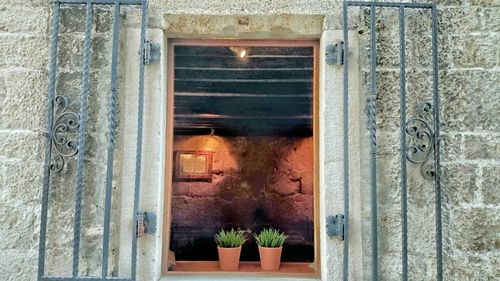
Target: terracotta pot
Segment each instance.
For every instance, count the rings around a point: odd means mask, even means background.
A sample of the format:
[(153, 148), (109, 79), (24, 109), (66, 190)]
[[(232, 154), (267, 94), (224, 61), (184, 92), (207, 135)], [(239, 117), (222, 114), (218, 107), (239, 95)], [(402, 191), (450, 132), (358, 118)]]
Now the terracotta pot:
[(261, 268), (266, 271), (274, 271), (279, 269), (281, 260), (282, 247), (274, 248), (270, 248), (258, 246), (259, 251), (261, 264)]
[(223, 248), (218, 246), (219, 264), (221, 270), (228, 271), (234, 271), (238, 270), (240, 256), (242, 247), (241, 246), (236, 248)]

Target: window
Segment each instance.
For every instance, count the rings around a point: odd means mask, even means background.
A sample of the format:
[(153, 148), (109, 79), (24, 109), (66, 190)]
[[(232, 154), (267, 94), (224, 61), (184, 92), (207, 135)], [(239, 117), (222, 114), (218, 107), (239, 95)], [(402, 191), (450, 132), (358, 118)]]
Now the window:
[(282, 265), (278, 273), (315, 275), (319, 273), (319, 241), (317, 227), (317, 143), (316, 129), (317, 41), (285, 41), (177, 40), (169, 46), (169, 97), (173, 106), (169, 122), (172, 128), (170, 156), (173, 162), (172, 179), (167, 182), (171, 203), (166, 213), (164, 232), (168, 238), (164, 245), (163, 263), (166, 273), (177, 272), (218, 272), (218, 255), (213, 237), (217, 230), (234, 228), (246, 231), (249, 239), (242, 249), (239, 272), (258, 274), (260, 270), (258, 249), (250, 234), (270, 226), (277, 228), (286, 233), (289, 237), (283, 248)]

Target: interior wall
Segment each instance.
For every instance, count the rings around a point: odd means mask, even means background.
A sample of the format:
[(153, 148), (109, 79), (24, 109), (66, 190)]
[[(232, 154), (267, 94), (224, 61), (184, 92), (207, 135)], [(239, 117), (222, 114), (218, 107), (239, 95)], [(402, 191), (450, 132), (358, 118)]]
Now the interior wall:
[[(300, 138), (280, 137), (224, 137), (208, 135), (206, 136), (176, 136), (174, 142), (174, 151), (183, 150), (213, 151), (212, 181), (174, 181), (172, 193), (172, 215), (171, 248), (176, 254), (177, 260), (217, 260), (217, 255), (213, 235), (221, 228), (238, 228), (250, 232), (260, 231), (263, 227), (272, 226), (284, 231), (289, 237), (284, 248), (283, 261), (313, 261), (314, 253), (313, 169), (313, 137)], [(242, 260), (258, 260), (257, 246), (251, 238), (242, 251)]]

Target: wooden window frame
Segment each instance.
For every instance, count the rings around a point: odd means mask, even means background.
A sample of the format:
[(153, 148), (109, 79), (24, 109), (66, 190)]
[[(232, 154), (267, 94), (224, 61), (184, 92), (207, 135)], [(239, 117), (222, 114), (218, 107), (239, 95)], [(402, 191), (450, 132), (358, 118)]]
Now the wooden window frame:
[(319, 141), (320, 137), (319, 118), (319, 38), (271, 40), (263, 39), (202, 39), (168, 38), (167, 51), (167, 120), (166, 149), (165, 153), (166, 161), (164, 202), (163, 227), (161, 272), (164, 277), (172, 274), (186, 274), (199, 275), (224, 274), (226, 272), (198, 272), (188, 272), (168, 271), (168, 261), (170, 240), (172, 191), (174, 175), (173, 168), (174, 150), (173, 152), (174, 134), (174, 50), (174, 46), (226, 46), (259, 47), (312, 47), (313, 49), (313, 122), (313, 141), (314, 145), (313, 149), (314, 157), (313, 167), (314, 175), (313, 189), (314, 242), (314, 261), (311, 265), (315, 272), (311, 274), (268, 272), (227, 272), (227, 274), (257, 277), (268, 276), (318, 277), (321, 276), (320, 235), (319, 180)]

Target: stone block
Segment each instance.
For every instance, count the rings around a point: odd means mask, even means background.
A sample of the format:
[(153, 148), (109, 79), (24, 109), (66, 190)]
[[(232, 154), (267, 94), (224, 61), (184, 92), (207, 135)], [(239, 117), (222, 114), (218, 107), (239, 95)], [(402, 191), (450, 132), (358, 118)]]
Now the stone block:
[(3, 46), (0, 49), (0, 67), (21, 67), (43, 69), (47, 67), (49, 60), (49, 45), (46, 37), (26, 35), (0, 35), (0, 44)]
[(30, 0), (28, 4), (25, 0), (3, 0), (3, 4), (7, 4), (15, 6), (21, 5), (25, 7), (28, 6), (33, 7), (37, 7), (41, 6), (50, 7), (51, 5), (50, 6), (51, 3), (44, 0)]
[(300, 181), (300, 193), (308, 195), (312, 195), (314, 192), (314, 173), (313, 173), (307, 172), (309, 173), (302, 173), (302, 177)]
[(43, 153), (43, 144), (44, 142), (41, 134), (36, 133), (29, 131), (16, 131), (0, 130), (0, 156), (12, 159), (16, 159), (22, 161), (27, 161), (25, 162), (33, 161), (35, 162), (42, 161)]
[(3, 114), (3, 109), (5, 100), (7, 95), (5, 82), (5, 78), (4, 76), (0, 76), (0, 115)]
[(24, 6), (0, 6), (0, 32), (19, 33), (27, 33), (35, 35), (42, 35), (47, 34), (49, 23), (49, 10), (45, 7), (28, 7)]
[(434, 256), (436, 251), (436, 244), (435, 239), (436, 235), (435, 224), (435, 204), (428, 204), (422, 207), (417, 207), (410, 204), (408, 210), (408, 250), (411, 255), (416, 255), (420, 257), (430, 256)]
[(36, 250), (38, 246), (40, 217), (40, 204), (18, 204), (8, 202), (10, 203), (0, 203), (0, 210), (2, 215), (0, 218), (0, 222), (3, 226), (2, 231), (2, 243), (0, 243), (0, 250)]
[(465, 135), (464, 144), (464, 150), (466, 159), (477, 160), (481, 159), (488, 160), (495, 160), (499, 159), (500, 155), (500, 136), (490, 135)]
[(490, 68), (494, 67), (497, 63), (495, 59), (498, 55), (500, 40), (500, 36), (485, 35), (473, 36), (468, 34), (466, 35), (456, 35), (450, 36), (448, 40), (451, 40), (450, 45), (453, 45), (453, 48), (449, 49), (445, 54), (450, 61), (452, 67), (457, 68), (471, 68), (473, 67)]
[(61, 7), (60, 16), (60, 33), (84, 33), (85, 31), (86, 10), (85, 6), (75, 5)]
[(498, 0), (467, 0), (468, 3), (470, 3), (470, 5), (476, 5), (484, 7), (499, 7), (500, 5), (500, 1)]
[(411, 253), (409, 254), (408, 263), (408, 280), (434, 280), (436, 276), (436, 260), (434, 252), (430, 252), (427, 248), (427, 255), (414, 255)]
[(442, 174), (441, 178), (442, 182), (442, 186), (443, 202), (447, 204), (456, 205), (467, 203), (471, 203), (475, 201), (475, 194), (479, 187), (479, 169), (477, 165), (473, 164), (446, 164), (442, 166)]
[(175, 196), (188, 195), (190, 190), (191, 184), (190, 182), (174, 182), (173, 184), (172, 191), (172, 195)]
[(295, 181), (300, 181), (302, 178), (302, 172), (300, 170), (294, 169), (289, 171), (288, 172), (288, 178), (292, 181), (297, 182)]
[(441, 145), (441, 159), (443, 163), (452, 161), (456, 161), (463, 158), (463, 140), (461, 134), (444, 133), (440, 135), (442, 136)]
[(497, 233), (500, 233), (500, 218), (498, 215), (498, 210), (495, 208), (473, 207), (475, 208), (454, 208), (451, 215), (453, 219), (450, 223), (451, 233), (452, 247), (458, 250), (476, 252), (489, 252), (498, 251), (500, 248), (500, 238)]
[[(376, 122), (379, 130), (383, 131), (386, 130), (388, 131), (399, 130), (399, 122), (400, 118), (399, 111), (400, 111), (399, 106), (400, 102), (399, 95), (400, 91), (399, 78), (399, 71), (385, 71), (379, 70), (377, 77), (377, 89), (378, 93), (377, 98), (377, 118)], [(368, 112), (369, 103), (366, 102), (366, 115)]]
[(172, 221), (177, 223), (180, 226), (189, 226), (193, 225), (204, 226), (213, 226), (214, 222), (218, 222), (221, 216), (220, 209), (220, 200), (210, 197), (197, 197), (195, 198), (183, 196), (172, 196)]
[(401, 157), (398, 155), (394, 156), (383, 156), (377, 157), (377, 194), (379, 203), (384, 204), (397, 204), (400, 202), (401, 194), (400, 182), (401, 180)]
[(462, 6), (458, 7), (444, 7), (438, 10), (438, 24), (439, 30), (441, 34), (458, 34), (472, 32), (481, 30), (481, 25), (478, 16), (480, 12), (480, 9), (476, 7), (465, 7)]
[(306, 221), (313, 222), (313, 198), (311, 195), (295, 194), (288, 196), (281, 196), (277, 194), (272, 194), (261, 199), (263, 208), (264, 213), (264, 217), (268, 223), (276, 225), (287, 225), (300, 224)]
[(385, 253), (379, 256), (379, 278), (382, 280), (394, 281), (401, 280), (401, 255), (396, 253)]
[(399, 10), (388, 9), (386, 10), (380, 10), (377, 14), (377, 27), (376, 25), (377, 33), (377, 66), (384, 67), (395, 67), (399, 66), (400, 62), (399, 45), (400, 47), (399, 38), (399, 24), (398, 26), (399, 18)]
[(377, 156), (401, 156), (401, 138), (399, 132), (389, 133), (378, 131), (377, 134)]
[(398, 252), (398, 254), (401, 250), (401, 208), (399, 204), (378, 204), (378, 226), (379, 248), (380, 254), (381, 256), (389, 253)]
[(190, 184), (189, 195), (193, 197), (211, 197), (216, 196), (219, 192), (219, 187), (215, 185), (208, 183), (198, 182), (194, 182)]
[[(477, 70), (461, 71), (443, 71), (441, 75), (441, 85), (440, 85), (443, 131), (481, 131), (483, 130), (500, 131), (500, 115), (495, 113), (500, 111), (500, 103), (498, 87), (500, 80), (500, 76), (493, 71)], [(492, 114), (483, 114), (487, 112)]]
[(277, 177), (276, 182), (272, 183), (269, 184), (269, 188), (270, 190), (282, 195), (290, 195), (299, 192), (300, 186), (300, 182), (295, 181), (291, 181), (290, 179), (285, 176), (282, 176), (278, 178)]
[(0, 171), (3, 175), (3, 179), (0, 177), (0, 184), (2, 187), (0, 190), (0, 202), (11, 204), (39, 204), (41, 194), (40, 194), (43, 177), (43, 161), (29, 161), (29, 162), (14, 160), (8, 160), (0, 164)]
[(112, 6), (108, 7), (102, 7), (96, 8), (95, 13), (95, 28), (96, 32), (101, 33), (111, 32), (113, 25), (113, 15), (114, 15)]
[(34, 249), (32, 250), (22, 250), (16, 249), (14, 250), (0, 250), (0, 279), (4, 281), (31, 281), (37, 279), (37, 267), (38, 251)]
[(482, 179), (481, 186), (483, 201), (483, 203), (496, 205), (500, 204), (500, 167), (497, 165), (488, 165), (482, 168)]
[(498, 280), (498, 262), (499, 258), (498, 255), (489, 256), (483, 255), (480, 256), (468, 254), (457, 254), (448, 255), (443, 258), (444, 280), (462, 280), (460, 281), (494, 280)]
[[(41, 71), (12, 71), (5, 74), (4, 79), (5, 99), (3, 102), (3, 110), (0, 110), (0, 114), (2, 121), (0, 125), (0, 129), (16, 129), (45, 130), (46, 111), (47, 101), (47, 74)], [(2, 85), (0, 85), (0, 100), (2, 95)], [(0, 78), (0, 84), (2, 83), (2, 78)]]
[[(429, 23), (426, 31), (422, 31), (414, 32), (410, 31), (408, 35), (407, 44), (407, 66), (408, 71), (414, 71), (413, 67), (414, 68), (424, 68), (431, 69), (433, 61), (432, 50), (432, 40), (431, 27)], [(428, 23), (431, 16), (421, 16), (420, 21)], [(415, 88), (408, 87), (408, 90), (415, 89)], [(413, 30), (409, 24), (408, 29)], [(442, 55), (441, 53), (438, 54)]]
[[(494, 1), (497, 3), (490, 5), (496, 7), (488, 8), (483, 8), (482, 11), (482, 27), (483, 31), (488, 32), (499, 32), (500, 30), (500, 18), (498, 10), (500, 6), (500, 1), (496, 0), (491, 0), (489, 1)], [(496, 46), (498, 51), (498, 43)]]
[(62, 71), (67, 71), (69, 70), (74, 71), (82, 69), (83, 49), (84, 41), (84, 35), (79, 33), (69, 33), (65, 34), (63, 33), (59, 35), (58, 56), (58, 68)]

